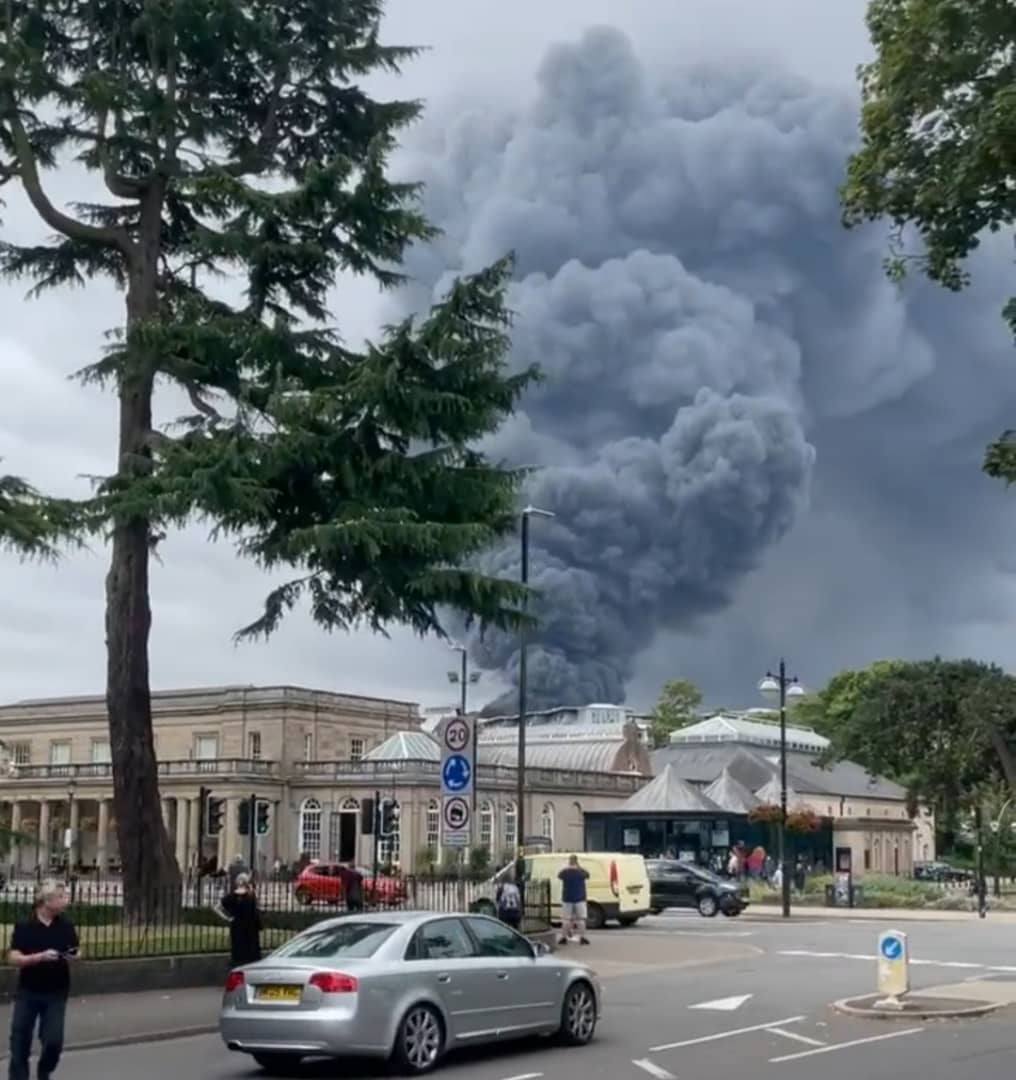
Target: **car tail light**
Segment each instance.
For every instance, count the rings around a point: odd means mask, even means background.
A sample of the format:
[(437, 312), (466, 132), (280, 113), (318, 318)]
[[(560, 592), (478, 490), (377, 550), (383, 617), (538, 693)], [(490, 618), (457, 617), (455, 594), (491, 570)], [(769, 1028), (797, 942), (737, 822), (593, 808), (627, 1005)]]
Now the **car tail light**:
[(328, 973), (315, 973), (309, 980), (309, 985), (314, 987), (327, 994), (338, 993), (356, 993), (358, 989), (358, 981), (355, 977), (338, 973), (326, 972)]
[(612, 860), (610, 864), (609, 877), (610, 888), (614, 896), (619, 896), (619, 885), (617, 865), (615, 861)]
[(225, 993), (231, 993), (245, 985), (245, 977), (243, 971), (231, 971), (227, 977), (224, 990)]

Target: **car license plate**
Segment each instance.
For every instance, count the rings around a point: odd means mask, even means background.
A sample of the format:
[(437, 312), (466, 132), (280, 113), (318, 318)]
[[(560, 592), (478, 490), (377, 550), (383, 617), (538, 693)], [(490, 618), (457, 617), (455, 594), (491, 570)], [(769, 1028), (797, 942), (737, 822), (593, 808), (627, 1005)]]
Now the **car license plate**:
[(256, 987), (255, 999), (261, 1001), (268, 1001), (286, 1003), (300, 1003), (302, 996), (302, 987), (298, 985), (264, 985)]

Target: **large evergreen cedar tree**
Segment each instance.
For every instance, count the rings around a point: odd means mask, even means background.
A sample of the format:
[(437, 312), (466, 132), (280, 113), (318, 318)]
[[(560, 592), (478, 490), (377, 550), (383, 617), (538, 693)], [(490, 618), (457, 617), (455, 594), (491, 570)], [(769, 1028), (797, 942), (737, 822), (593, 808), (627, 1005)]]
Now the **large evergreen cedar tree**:
[(0, 475), (0, 548), (26, 558), (55, 558), (58, 554), (58, 544), (73, 538), (76, 521), (75, 507), (66, 501), (46, 498), (21, 478), (11, 475)]
[[(1016, 218), (1016, 5), (1010, 0), (870, 0), (867, 21), (876, 59), (859, 69), (862, 93), (861, 146), (850, 160), (842, 196), (847, 226), (885, 218), (893, 225), (887, 269), (894, 280), (902, 278), (910, 265), (917, 265), (934, 281), (957, 292), (970, 281), (965, 263), (985, 232), (1011, 231)], [(1016, 430), (1007, 431), (987, 448), (984, 471), (1009, 483), (1016, 481)], [(1016, 299), (1012, 297), (1003, 314), (1016, 335)], [(920, 250), (907, 249), (907, 228), (917, 231)]]
[(874, 774), (890, 777), (906, 787), (913, 807), (919, 802), (934, 806), (944, 820), (950, 820), (1004, 785), (1016, 793), (1016, 679), (995, 666), (969, 660), (949, 661), (936, 658), (928, 661), (882, 661), (860, 671), (845, 671), (834, 677), (819, 695), (801, 707), (801, 715), (832, 740), (826, 760), (853, 760)]
[[(0, 141), (4, 179), (19, 184), (53, 240), (36, 246), (2, 245), (0, 271), (43, 289), (110, 278), (125, 292), (125, 322), (105, 353), (83, 375), (113, 386), (119, 399), (118, 462), (89, 505), (93, 526), (111, 534), (111, 561), (106, 587), (107, 693), (118, 831), (128, 909), (137, 912), (174, 893), (180, 876), (160, 813), (149, 687), (149, 558), (168, 526), (203, 516), (267, 569), (294, 568), (295, 578), (270, 594), (260, 617), (241, 633), (268, 634), (301, 596), (324, 627), (405, 623), (422, 633), (439, 630), (443, 604), (503, 628), (518, 625), (522, 589), (463, 569), (473, 555), (513, 526), (518, 477), (469, 449), (507, 415), (534, 373), (507, 374), (509, 260), (457, 282), (429, 314), (386, 329), (378, 343), (352, 352), (329, 326), (327, 294), (342, 270), (368, 275), (385, 287), (399, 284), (398, 267), (406, 245), (432, 236), (416, 206), (417, 186), (388, 180), (385, 167), (399, 131), (419, 114), (417, 102), (373, 100), (356, 82), (379, 70), (395, 71), (414, 50), (382, 46), (377, 37), (381, 0), (6, 0), (0, 56)], [(62, 209), (49, 194), (47, 171), (85, 169), (102, 197)], [(191, 405), (175, 426), (158, 431), (152, 422), (155, 384), (172, 384)]]

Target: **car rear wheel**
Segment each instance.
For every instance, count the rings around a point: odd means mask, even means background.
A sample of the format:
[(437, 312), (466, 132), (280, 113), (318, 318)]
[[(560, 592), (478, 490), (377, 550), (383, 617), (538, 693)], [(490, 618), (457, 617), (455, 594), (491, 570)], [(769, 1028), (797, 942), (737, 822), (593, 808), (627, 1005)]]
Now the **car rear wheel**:
[(312, 901), (312, 897), (310, 891), (305, 888), (298, 888), (295, 892), (295, 898), (299, 904), (306, 906), (310, 905)]
[(606, 923), (606, 917), (603, 909), (598, 903), (589, 903), (587, 906), (587, 928), (593, 930), (598, 930), (603, 928)]
[(300, 1066), (302, 1059), (301, 1055), (267, 1053), (269, 1054), (253, 1054), (253, 1059), (258, 1066), (270, 1075), (282, 1077), (292, 1075)]
[(432, 1006), (422, 1003), (413, 1006), (407, 1011), (399, 1025), (392, 1057), (395, 1065), (403, 1075), (420, 1075), (433, 1069), (440, 1058), (444, 1042), (444, 1029), (440, 1015)]
[(591, 1041), (595, 1032), (597, 1018), (594, 992), (588, 982), (582, 980), (575, 983), (568, 989), (563, 1002), (561, 1027), (559, 1033), (561, 1039), (566, 1045), (577, 1046), (586, 1045)]
[(707, 894), (699, 898), (697, 906), (699, 914), (703, 917), (708, 918), (712, 918), (717, 915), (719, 907), (717, 900), (714, 896)]

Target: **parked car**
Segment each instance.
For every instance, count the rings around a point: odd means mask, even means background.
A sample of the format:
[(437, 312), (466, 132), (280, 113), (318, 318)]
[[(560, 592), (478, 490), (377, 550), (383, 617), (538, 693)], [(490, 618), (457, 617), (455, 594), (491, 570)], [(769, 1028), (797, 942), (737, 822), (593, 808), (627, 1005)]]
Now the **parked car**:
[[(344, 901), (342, 885), (338, 864), (326, 863), (311, 863), (299, 874), (294, 884), (294, 895), (298, 902), (305, 905), (320, 903), (338, 904)], [(379, 904), (386, 907), (397, 907), (406, 902), (407, 892), (405, 884), (400, 878), (378, 874), (376, 884), (371, 870), (357, 867), (362, 879), (362, 899), (364, 904)]]
[(435, 1067), (445, 1053), (460, 1046), (535, 1035), (557, 1035), (564, 1043), (577, 1046), (591, 1042), (601, 1010), (601, 990), (596, 976), (588, 967), (555, 954), (488, 916), (393, 912), (348, 915), (324, 921), (296, 936), (262, 961), (230, 972), (226, 982), (220, 1017), (220, 1036), (230, 1050), (248, 1054), (269, 1074), (291, 1076), (306, 1057), (366, 1056), (392, 1060), (402, 1073), (421, 1074)]
[(971, 871), (954, 867), (944, 861), (914, 863), (913, 875), (916, 880), (941, 883), (965, 884), (973, 881), (975, 876)]
[[(580, 866), (587, 870), (587, 924), (590, 929), (600, 929), (609, 921), (616, 921), (622, 926), (631, 926), (650, 911), (650, 883), (642, 855), (605, 852), (576, 852)], [(551, 916), (556, 922), (561, 919), (561, 884), (558, 874), (567, 866), (571, 852), (533, 853), (525, 858), (525, 880), (550, 882)], [(495, 911), (494, 895), (498, 884), (508, 878), (514, 878), (515, 866), (513, 861), (498, 871), (486, 885), (483, 895), (470, 905), (470, 910), (492, 915)]]
[(655, 915), (671, 907), (694, 908), (704, 917), (714, 917), (720, 912), (731, 917), (741, 914), (749, 904), (749, 893), (747, 887), (737, 882), (726, 880), (699, 866), (677, 860), (663, 859), (646, 860), (650, 883), (651, 909)]

